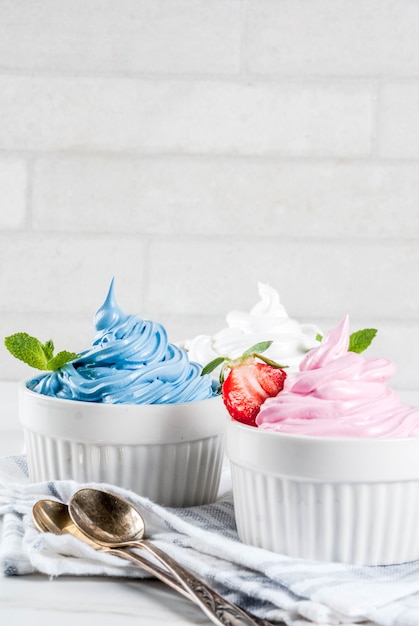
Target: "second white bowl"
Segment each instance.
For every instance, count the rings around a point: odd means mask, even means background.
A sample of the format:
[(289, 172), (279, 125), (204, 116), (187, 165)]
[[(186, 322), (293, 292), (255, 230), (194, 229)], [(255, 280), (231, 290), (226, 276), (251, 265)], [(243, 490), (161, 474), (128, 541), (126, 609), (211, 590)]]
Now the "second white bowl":
[(303, 436), (268, 431), (229, 421), (226, 432), (226, 450), (231, 466), (235, 512), (239, 536), (243, 542), (292, 557), (366, 565), (393, 564), (419, 559), (419, 534), (416, 529), (419, 516), (419, 438), (391, 439), (358, 439)]

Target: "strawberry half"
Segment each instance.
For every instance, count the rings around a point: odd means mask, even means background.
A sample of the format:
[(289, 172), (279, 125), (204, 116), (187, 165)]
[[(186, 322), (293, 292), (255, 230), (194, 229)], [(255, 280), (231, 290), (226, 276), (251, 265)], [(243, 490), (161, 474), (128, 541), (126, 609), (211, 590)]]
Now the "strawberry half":
[[(255, 427), (255, 420), (262, 404), (269, 397), (277, 395), (283, 388), (286, 374), (282, 366), (259, 354), (268, 348), (272, 342), (264, 342), (256, 344), (246, 351), (240, 358), (233, 360), (226, 357), (217, 357), (203, 369), (202, 374), (209, 373), (222, 364), (220, 376), (221, 390), (225, 406), (233, 419)], [(224, 375), (228, 369), (228, 375)]]

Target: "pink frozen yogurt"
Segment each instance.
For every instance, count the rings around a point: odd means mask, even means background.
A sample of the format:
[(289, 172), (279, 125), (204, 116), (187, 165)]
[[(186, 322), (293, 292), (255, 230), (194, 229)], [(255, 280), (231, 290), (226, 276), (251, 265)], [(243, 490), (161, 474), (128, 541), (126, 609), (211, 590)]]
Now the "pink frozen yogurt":
[(319, 347), (310, 351), (300, 363), (298, 372), (290, 372), (285, 382), (284, 389), (276, 396), (265, 401), (256, 419), (258, 428), (287, 433), (316, 436), (382, 438), (419, 437), (419, 408), (401, 402), (397, 393), (384, 383), (395, 373), (395, 367), (391, 361), (381, 358), (368, 358), (353, 352), (348, 352), (349, 340), (349, 319), (347, 315), (338, 326), (325, 335)]

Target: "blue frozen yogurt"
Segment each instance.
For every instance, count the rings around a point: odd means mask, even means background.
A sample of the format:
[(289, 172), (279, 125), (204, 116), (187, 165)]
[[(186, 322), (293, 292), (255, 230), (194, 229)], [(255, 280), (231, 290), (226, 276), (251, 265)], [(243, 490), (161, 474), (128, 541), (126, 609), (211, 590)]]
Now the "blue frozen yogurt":
[(28, 385), (32, 390), (41, 394), (61, 398), (92, 402), (135, 404), (171, 404), (203, 400), (215, 396), (210, 375), (201, 376), (202, 367), (197, 363), (190, 361), (186, 351), (168, 342), (166, 330), (161, 324), (132, 315), (127, 315), (119, 308), (114, 295), (114, 285), (112, 280), (106, 299), (95, 315), (94, 322), (96, 333), (91, 349), (81, 353), (80, 357), (56, 371), (35, 379)]

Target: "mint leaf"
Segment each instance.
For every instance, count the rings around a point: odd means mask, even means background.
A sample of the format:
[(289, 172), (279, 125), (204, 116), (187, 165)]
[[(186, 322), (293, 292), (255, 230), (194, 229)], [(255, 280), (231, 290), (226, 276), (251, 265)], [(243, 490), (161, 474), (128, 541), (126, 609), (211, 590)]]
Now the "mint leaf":
[(352, 333), (350, 336), (348, 351), (352, 352), (359, 353), (363, 352), (370, 345), (377, 333), (377, 329), (369, 328)]
[(45, 354), (44, 345), (37, 339), (26, 333), (17, 333), (5, 338), (5, 345), (12, 355), (28, 364), (32, 367), (42, 370), (46, 370), (48, 360)]
[(319, 333), (315, 335), (317, 336), (315, 337), (316, 341), (321, 342), (323, 338), (323, 336)]
[(64, 351), (60, 352), (55, 356), (53, 355), (54, 347), (53, 340), (48, 340), (44, 345), (41, 341), (25, 332), (21, 332), (6, 337), (4, 341), (6, 347), (13, 356), (33, 367), (40, 370), (55, 370), (78, 357), (76, 353)]
[(61, 351), (47, 362), (47, 369), (55, 371), (66, 364), (74, 360), (79, 356), (77, 353), (65, 351)]

